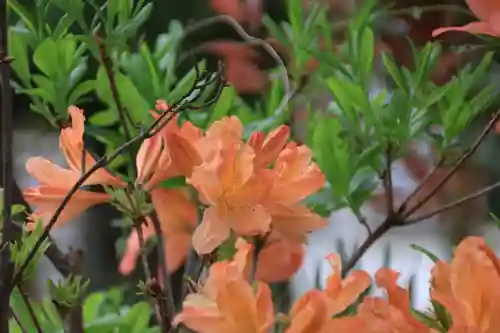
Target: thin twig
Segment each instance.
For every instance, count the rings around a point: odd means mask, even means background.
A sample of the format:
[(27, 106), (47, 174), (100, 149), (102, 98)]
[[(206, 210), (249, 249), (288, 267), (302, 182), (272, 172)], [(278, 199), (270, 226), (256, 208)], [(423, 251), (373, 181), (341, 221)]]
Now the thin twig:
[(407, 197), (403, 202), (398, 209), (396, 213), (400, 215), (403, 214), (406, 209), (408, 204), (423, 188), (426, 184), (435, 174), (442, 166), (444, 163), (445, 159), (443, 158), (442, 157), (429, 173), (427, 173), (425, 177), (420, 181), (416, 187)]
[(43, 331), (41, 327), (35, 312), (27, 294), (25, 292), (21, 286), (18, 286), (18, 289), (23, 300), (27, 308), (30, 317), (38, 333), (43, 333)]
[[(103, 39), (97, 35), (94, 35), (94, 39), (97, 44), (99, 48), (100, 55), (102, 64), (105, 70), (109, 82), (109, 86), (111, 91), (112, 97), (118, 112), (119, 118), (124, 130), (125, 140), (129, 142), (132, 138), (132, 134), (129, 128), (128, 120), (134, 121), (127, 118), (127, 113), (121, 102), (119, 95), (116, 79), (114, 72), (113, 63), (108, 53), (107, 53), (105, 44)], [(135, 161), (134, 153), (130, 149), (129, 151), (131, 156), (132, 166), (135, 174), (137, 175), (137, 167)]]
[[(225, 23), (231, 26), (240, 37), (248, 44), (260, 47), (265, 50), (268, 55), (272, 57), (279, 66), (280, 77), (284, 87), (285, 94), (281, 102), (275, 111), (275, 117), (279, 117), (287, 105), (290, 100), (294, 95), (294, 90), (291, 89), (286, 65), (274, 48), (269, 43), (262, 39), (249, 35), (241, 25), (232, 17), (228, 15), (221, 15), (212, 17), (187, 27), (184, 32), (186, 36), (203, 29), (205, 29), (209, 26), (218, 23)], [(190, 54), (203, 50), (204, 45), (202, 45), (189, 50)], [(182, 62), (186, 59), (181, 56), (178, 62)]]
[[(152, 273), (148, 263), (146, 249), (146, 244), (143, 233), (142, 227), (146, 222), (144, 218), (134, 220), (134, 225), (136, 229), (138, 235), (140, 251), (140, 256), (146, 279), (147, 293), (152, 297), (154, 301), (154, 305), (159, 323), (163, 333), (167, 333), (170, 328), (170, 323), (173, 318), (173, 313), (168, 313), (168, 310), (164, 308), (164, 305), (161, 301), (163, 290), (158, 285), (158, 281), (155, 279), (153, 279)], [(153, 293), (152, 290), (156, 290)]]
[(428, 194), (413, 207), (406, 211), (403, 216), (403, 219), (406, 219), (431, 199), (443, 186), (466, 161), (470, 158), (494, 127), (496, 122), (500, 120), (500, 110), (498, 110), (484, 129), (480, 136), (476, 140), (470, 148), (465, 152), (462, 155), (441, 181), (440, 180), (433, 189)]
[(12, 60), (8, 55), (8, 23), (7, 0), (1, 0), (0, 5), (0, 69), (1, 91), (1, 143), (2, 167), (1, 182), (4, 189), (2, 235), (0, 257), (0, 332), (9, 332), (9, 322), (8, 324), (10, 294), (9, 285), (12, 278), (12, 267), (10, 248), (9, 243), (12, 239), (13, 230), (11, 217), (13, 188), (12, 151), (13, 126), (12, 101), (12, 89), (10, 85), (11, 71), (10, 63)]
[(469, 201), (476, 199), (487, 194), (493, 190), (500, 187), (500, 182), (496, 182), (498, 183), (493, 184), (471, 194), (463, 197), (452, 202), (448, 204), (442, 206), (430, 212), (404, 221), (404, 225), (410, 225), (430, 218), (436, 215), (444, 212), (454, 208)]
[(364, 227), (367, 232), (367, 236), (371, 236), (373, 232), (372, 232), (371, 228), (368, 223), (366, 218), (362, 213), (358, 211), (352, 210), (353, 213), (357, 219), (360, 224)]
[(155, 211), (150, 216), (152, 222), (154, 227), (157, 238), (157, 248), (159, 263), (158, 265), (162, 275), (163, 275), (163, 291), (165, 295), (167, 303), (167, 318), (173, 319), (173, 315), (175, 314), (175, 306), (173, 297), (173, 293), (171, 281), (168, 271), (167, 266), (166, 251), (164, 243), (164, 238), (160, 222)]
[(386, 197), (387, 213), (391, 217), (394, 213), (394, 200), (393, 191), (392, 168), (392, 148), (389, 143), (389, 146), (386, 151), (385, 158), (386, 156), (386, 169), (382, 177), (382, 181)]
[(28, 333), (27, 329), (25, 328), (20, 320), (20, 319), (12, 308), (11, 309), (11, 313), (18, 326), (23, 333)]
[[(189, 283), (198, 283), (200, 276), (203, 271), (203, 263), (200, 257), (194, 249), (195, 248), (191, 247), (189, 252), (187, 258), (184, 268), (184, 275), (183, 279), (186, 283), (186, 285), (183, 285), (182, 298), (184, 299), (190, 292)], [(199, 226), (203, 219), (203, 209), (201, 204), (197, 198), (197, 226)]]
[(384, 222), (369, 235), (361, 245), (351, 257), (348, 262), (342, 265), (342, 277), (346, 277), (349, 271), (354, 268), (359, 260), (372, 245), (396, 224), (391, 219), (387, 218)]

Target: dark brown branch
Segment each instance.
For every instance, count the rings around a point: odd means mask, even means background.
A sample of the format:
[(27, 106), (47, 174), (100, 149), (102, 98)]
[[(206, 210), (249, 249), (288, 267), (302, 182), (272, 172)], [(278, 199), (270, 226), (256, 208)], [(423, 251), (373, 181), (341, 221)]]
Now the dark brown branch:
[(146, 293), (153, 298), (156, 315), (163, 333), (168, 333), (171, 327), (171, 322), (173, 318), (173, 313), (168, 313), (168, 311), (165, 307), (165, 302), (161, 302), (165, 297), (162, 289), (157, 280), (153, 278), (152, 273), (147, 260), (146, 247), (146, 243), (144, 237), (142, 228), (143, 224), (147, 223), (144, 218), (142, 218), (134, 221), (134, 226), (136, 229), (138, 235), (140, 251), (140, 256), (146, 279)]
[(383, 175), (382, 180), (386, 198), (387, 212), (388, 215), (391, 216), (394, 214), (394, 200), (393, 191), (392, 168), (392, 161), (393, 163), (392, 154), (392, 148), (389, 143), (389, 146), (386, 151), (386, 169)]
[(441, 181), (439, 181), (430, 193), (420, 200), (416, 205), (408, 210), (404, 212), (403, 218), (405, 219), (412, 215), (416, 211), (430, 200), (448, 181), (463, 164), (473, 155), (484, 140), (494, 127), (496, 122), (500, 120), (500, 109), (494, 115), (485, 128), (481, 134), (476, 140), (470, 148), (458, 159), (454, 165)]
[(493, 184), (471, 194), (463, 197), (452, 202), (448, 204), (442, 206), (428, 213), (418, 216), (414, 218), (407, 219), (404, 221), (404, 225), (410, 225), (430, 218), (434, 216), (449, 210), (485, 195), (497, 188), (500, 188), (500, 182), (496, 182), (498, 183)]
[(166, 299), (166, 315), (170, 322), (174, 318), (175, 312), (175, 306), (174, 302), (172, 285), (170, 277), (168, 271), (167, 266), (166, 251), (164, 243), (164, 238), (160, 222), (155, 211), (150, 216), (152, 222), (154, 227), (158, 242), (157, 247), (158, 257), (159, 261), (158, 266), (163, 276), (163, 293)]
[(12, 59), (8, 57), (8, 23), (7, 0), (1, 0), (0, 5), (0, 68), (1, 92), (1, 141), (2, 169), (1, 182), (4, 189), (3, 208), (2, 237), (2, 241), (0, 255), (0, 332), (9, 333), (9, 310), (10, 292), (9, 288), (12, 278), (12, 266), (10, 248), (9, 244), (12, 239), (13, 230), (11, 217), (13, 186), (12, 167), (12, 145), (13, 131), (12, 98), (12, 89), (10, 85), (11, 71), (10, 63)]
[[(184, 276), (183, 280), (184, 282), (182, 294), (182, 300), (191, 292), (190, 283), (198, 283), (199, 278), (203, 271), (203, 261), (201, 257), (195, 251), (192, 246), (188, 254), (184, 268)], [(197, 226), (201, 224), (203, 217), (203, 211), (200, 202), (197, 201)]]
[[(486, 194), (496, 188), (500, 187), (500, 183), (494, 184), (470, 195), (466, 196), (451, 203), (443, 206), (431, 212), (412, 219), (407, 219), (441, 189), (441, 188), (453, 175), (472, 155), (478, 148), (500, 118), (500, 109), (495, 114), (479, 136), (469, 149), (458, 159), (450, 171), (446, 175), (434, 188), (428, 195), (407, 211), (400, 209), (405, 205), (403, 204), (395, 214), (387, 216), (386, 220), (364, 241), (360, 247), (345, 265), (342, 270), (343, 277), (355, 266), (358, 261), (374, 242), (377, 240), (393, 227), (405, 226), (416, 223), (457, 206)], [(416, 190), (410, 195), (414, 197), (414, 193), (423, 187), (423, 183), (429, 181), (431, 175), (428, 175)], [(408, 198), (405, 202), (409, 201)]]
[[(94, 39), (99, 48), (100, 55), (102, 64), (104, 68), (109, 81), (109, 85), (111, 92), (113, 100), (117, 109), (118, 114), (124, 130), (125, 140), (129, 141), (133, 138), (130, 130), (128, 121), (132, 122), (132, 120), (126, 116), (128, 115), (120, 100), (116, 79), (114, 72), (114, 68), (113, 63), (108, 53), (107, 54), (106, 46), (103, 39), (97, 35), (94, 35)], [(129, 150), (131, 157), (132, 165), (136, 175), (137, 173), (137, 167), (135, 162), (134, 164), (135, 158), (133, 152)]]
[(417, 186), (408, 196), (403, 202), (400, 206), (397, 211), (397, 214), (403, 214), (407, 207), (407, 206), (411, 199), (413, 199), (423, 188), (426, 184), (434, 175), (444, 163), (445, 159), (441, 158), (438, 162), (433, 168), (430, 173), (429, 173), (421, 180)]
[(25, 292), (23, 288), (20, 286), (18, 286), (18, 289), (23, 300), (27, 308), (30, 317), (38, 333), (43, 333), (43, 331), (41, 327), (37, 317), (30, 300), (28, 296)]
[(393, 227), (396, 223), (388, 218), (382, 223), (382, 224), (371, 233), (356, 251), (351, 257), (348, 262), (342, 265), (342, 277), (345, 278), (351, 269), (353, 269), (361, 258), (370, 247), (380, 238)]

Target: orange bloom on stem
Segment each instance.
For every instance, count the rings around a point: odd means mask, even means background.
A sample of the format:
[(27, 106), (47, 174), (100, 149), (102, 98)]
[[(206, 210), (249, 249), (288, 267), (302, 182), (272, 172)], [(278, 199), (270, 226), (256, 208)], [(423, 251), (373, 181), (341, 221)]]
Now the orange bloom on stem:
[[(179, 126), (176, 115), (162, 128), (158, 134), (144, 141), (139, 149), (136, 159), (138, 174), (136, 181), (143, 189), (148, 191), (157, 215), (164, 238), (164, 247), (166, 252), (167, 270), (172, 273), (181, 266), (187, 257), (191, 244), (191, 237), (197, 221), (197, 210), (195, 205), (189, 198), (185, 189), (167, 189), (159, 187), (160, 183), (173, 177), (185, 175), (189, 175), (192, 171), (193, 167), (201, 163), (200, 157), (195, 147), (196, 142), (202, 138), (202, 132), (190, 122), (185, 122)], [(120, 264), (119, 271), (126, 276), (135, 268), (140, 251), (140, 246), (136, 228), (129, 236), (125, 253)], [(148, 224), (142, 228), (145, 240), (155, 235), (154, 225), (151, 220), (147, 218)], [(156, 102), (156, 109), (164, 112), (168, 110), (168, 106), (163, 99)], [(159, 116), (156, 112), (152, 112), (153, 117), (157, 118)]]
[(253, 288), (243, 276), (240, 263), (233, 261), (215, 262), (210, 268), (206, 282), (199, 293), (189, 294), (183, 303), (183, 311), (174, 318), (174, 325), (182, 323), (191, 329), (199, 333), (267, 333), (274, 323), (274, 315), (270, 289), (266, 283), (256, 282)]
[[(193, 202), (187, 198), (182, 189), (165, 189), (159, 188), (151, 190), (151, 198), (157, 214), (163, 234), (164, 247), (166, 252), (166, 263), (168, 272), (174, 272), (182, 265), (188, 255), (191, 244), (191, 237), (197, 221), (197, 211)], [(120, 273), (124, 275), (130, 274), (136, 266), (137, 260), (140, 255), (140, 245), (137, 230), (133, 229), (127, 240), (126, 250), (121, 260), (119, 268)], [(155, 231), (154, 226), (150, 218), (146, 218), (148, 224), (142, 227), (144, 239), (146, 240), (155, 235)]]
[(281, 125), (266, 136), (263, 132), (256, 132), (252, 134), (247, 143), (253, 148), (255, 154), (254, 165), (263, 168), (267, 167), (278, 158), (279, 155), (285, 147), (290, 134), (290, 130), (288, 126), (284, 125)]
[[(302, 263), (304, 252), (303, 245), (296, 243), (290, 243), (279, 240), (273, 240), (267, 242), (259, 253), (255, 275), (255, 279), (259, 281), (263, 281), (271, 283), (287, 280), (299, 269)], [(255, 253), (254, 249), (254, 245), (239, 237), (236, 242), (236, 253), (233, 259), (237, 264), (244, 277), (250, 280), (254, 257)]]
[(262, 18), (262, 0), (254, 0), (246, 1), (242, 2), (238, 0), (211, 0), (211, 4), (214, 10), (223, 15), (228, 15), (232, 17), (237, 21), (246, 24), (247, 22), (251, 29), (256, 29), (260, 27)]
[(341, 269), (341, 258), (336, 254), (329, 254), (327, 258), (334, 272), (328, 277), (325, 290), (324, 292), (328, 299), (328, 313), (332, 316), (341, 313), (357, 300), (363, 292), (369, 288), (371, 284), (371, 280), (370, 276), (366, 271), (358, 270), (351, 273), (346, 279), (342, 280)]
[(500, 331), (500, 274), (500, 260), (480, 237), (468, 237), (461, 242), (455, 250), (454, 257), (450, 264), (438, 261), (432, 272), (433, 287), (431, 291), (431, 298), (444, 306), (450, 313), (453, 323), (449, 333), (491, 333)]
[(279, 234), (280, 236), (293, 242), (304, 240), (304, 235), (322, 227), (326, 226), (326, 220), (307, 208), (302, 202), (305, 198), (321, 189), (325, 183), (325, 178), (317, 164), (311, 162), (312, 156), (310, 149), (305, 146), (299, 146), (295, 143), (289, 143), (286, 147), (279, 155), (275, 163), (273, 170), (268, 174), (269, 180), (272, 184), (268, 199), (266, 201), (266, 207), (272, 216), (273, 231)]
[[(202, 133), (200, 129), (196, 127), (190, 122), (184, 122), (180, 127), (178, 124), (178, 116), (174, 116), (160, 131), (157, 135), (147, 139), (142, 143), (137, 155), (137, 162), (138, 175), (136, 183), (141, 185), (145, 190), (149, 190), (155, 187), (164, 180), (178, 176), (190, 175), (193, 167), (201, 163), (200, 157), (195, 147), (196, 142), (201, 139)], [(164, 111), (169, 108), (162, 99), (157, 102), (157, 108)], [(156, 112), (152, 112), (153, 117), (158, 118), (159, 116)]]
[(495, 37), (500, 37), (500, 2), (496, 0), (467, 0), (467, 3), (471, 11), (475, 14), (479, 21), (470, 23), (464, 26), (446, 27), (440, 28), (433, 31), (432, 36), (435, 37), (443, 33), (450, 31), (463, 31), (475, 34), (480, 34), (489, 35)]
[(401, 332), (408, 333), (437, 333), (437, 331), (420, 322), (412, 315), (409, 294), (406, 290), (397, 285), (397, 280), (399, 277), (399, 273), (388, 268), (380, 268), (375, 276), (375, 281), (378, 287), (383, 287), (387, 291), (388, 301), (379, 297), (366, 297), (358, 309), (358, 316), (364, 319), (366, 323), (366, 329), (361, 332), (365, 333), (397, 333)]
[(329, 301), (324, 293), (318, 290), (313, 289), (304, 294), (293, 306), (289, 315), (289, 326), (284, 333), (319, 333), (342, 332), (359, 332), (365, 327), (365, 323), (359, 318), (353, 316), (349, 316), (333, 319), (330, 313), (328, 305)]
[[(83, 135), (85, 118), (81, 109), (72, 106), (67, 109), (72, 123), (70, 127), (62, 129), (59, 140), (61, 149), (69, 166), (68, 170), (40, 157), (34, 157), (27, 160), (26, 169), (41, 185), (28, 188), (22, 193), (28, 204), (35, 206), (34, 218), (42, 218), (44, 223), (48, 223), (66, 195), (81, 177), (84, 171), (89, 170), (96, 162), (89, 152), (84, 150)], [(111, 199), (107, 193), (98, 193), (79, 189), (72, 197), (63, 210), (57, 221), (58, 226), (63, 224), (82, 213), (93, 205), (104, 203)], [(101, 168), (94, 173), (82, 185), (95, 185), (100, 184), (121, 187), (127, 185), (120, 178), (112, 176), (107, 170)], [(81, 167), (84, 160), (85, 168)]]
[(202, 143), (202, 147), (206, 147), (206, 153), (202, 164), (194, 168), (193, 173), (187, 181), (199, 191), (201, 201), (209, 206), (204, 212), (202, 222), (197, 228), (193, 236), (193, 246), (198, 253), (203, 254), (210, 253), (218, 246), (229, 237), (231, 228), (237, 235), (248, 236), (266, 235), (270, 227), (271, 217), (262, 204), (267, 192), (267, 186), (264, 180), (256, 176), (253, 162), (255, 155), (252, 148), (236, 138), (239, 131), (225, 131), (226, 125), (233, 121), (241, 125), (235, 116), (214, 123), (208, 131), (206, 140)]

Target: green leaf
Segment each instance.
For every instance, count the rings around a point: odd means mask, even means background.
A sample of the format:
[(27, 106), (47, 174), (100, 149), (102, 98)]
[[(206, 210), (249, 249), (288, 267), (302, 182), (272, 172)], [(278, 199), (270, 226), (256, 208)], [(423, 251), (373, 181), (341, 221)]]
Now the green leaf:
[(217, 252), (217, 261), (220, 261), (232, 259), (236, 252), (235, 241), (235, 237), (236, 236), (232, 235), (227, 239), (218, 247)]
[(57, 100), (55, 92), (52, 91), (52, 89), (44, 89), (45, 87), (43, 88), (36, 88), (26, 89), (22, 90), (23, 93), (33, 97), (38, 97), (42, 99), (44, 101), (50, 103), (55, 104)]
[(211, 115), (209, 119), (208, 124), (210, 124), (228, 115), (234, 103), (236, 96), (236, 91), (232, 86), (224, 88), (224, 89), (217, 102), (211, 113)]
[(34, 51), (33, 59), (36, 66), (48, 77), (53, 80), (57, 79), (58, 70), (62, 64), (59, 63), (59, 60), (55, 53), (58, 53), (58, 46), (56, 42), (51, 38), (47, 38), (42, 41)]
[(147, 302), (141, 302), (134, 305), (127, 314), (124, 319), (127, 324), (127, 328), (129, 328), (129, 332), (134, 333), (143, 333), (144, 329), (148, 327), (152, 311)]
[(85, 323), (88, 323), (93, 321), (99, 314), (99, 308), (106, 298), (106, 295), (103, 293), (93, 293), (86, 298), (83, 305), (83, 318)]
[(382, 53), (382, 58), (384, 65), (385, 69), (387, 70), (391, 77), (397, 85), (399, 87), (404, 90), (407, 95), (411, 94), (410, 93), (410, 89), (407, 82), (405, 78), (402, 74), (400, 70), (394, 61), (392, 57), (384, 53), (383, 55)]
[(422, 247), (415, 244), (411, 244), (410, 247), (411, 248), (419, 252), (420, 252), (426, 256), (435, 263), (437, 263), (440, 259), (435, 255), (429, 251)]
[[(137, 89), (128, 77), (117, 71), (114, 72), (115, 79), (121, 103), (129, 113), (135, 123), (139, 123), (145, 120), (150, 106), (148, 102), (142, 97)], [(97, 75), (97, 93), (101, 100), (107, 103), (109, 107), (116, 110), (116, 105), (113, 98), (109, 84), (109, 80), (105, 70), (101, 65)]]
[(339, 105), (341, 109), (352, 123), (360, 124), (360, 114), (362, 111), (366, 117), (371, 109), (371, 106), (366, 93), (364, 92), (362, 87), (339, 77), (331, 77), (327, 82), (328, 86), (335, 97), (336, 101)]
[(140, 27), (146, 22), (150, 15), (153, 8), (153, 4), (154, 3), (150, 2), (143, 7), (136, 16), (131, 19), (130, 21), (115, 31), (116, 35), (127, 39), (136, 35)]
[(170, 178), (162, 182), (160, 185), (161, 188), (177, 188), (186, 186), (186, 180), (184, 176), (180, 176), (176, 177)]
[(31, 75), (29, 67), (28, 50), (28, 43), (26, 38), (26, 34), (18, 30), (10, 28), (9, 30), (8, 41), (9, 54), (14, 58), (14, 60), (11, 65), (13, 69), (22, 82), (26, 85), (30, 82), (30, 77)]
[(340, 135), (341, 125), (336, 118), (321, 117), (315, 128), (313, 140), (313, 147), (314, 155), (319, 166), (325, 175), (327, 180), (331, 185), (336, 196), (343, 197), (348, 195), (350, 183), (353, 175), (356, 171), (351, 162), (351, 155), (349, 147)]
[(373, 61), (374, 57), (375, 45), (374, 32), (369, 28), (367, 27), (361, 31), (360, 42), (358, 52), (358, 70), (360, 74), (360, 78), (362, 79), (362, 83), (367, 87), (369, 83), (368, 81), (372, 74)]
[(97, 84), (96, 80), (88, 80), (83, 82), (82, 82), (75, 87), (70, 94), (68, 98), (68, 105), (73, 105), (78, 104), (79, 101), (81, 97), (87, 94), (96, 89), (97, 85)]
[(35, 19), (29, 11), (16, 0), (8, 0), (7, 3), (10, 9), (18, 15), (20, 20), (21, 20), (26, 27), (33, 35), (37, 40), (39, 37), (37, 31), (35, 27), (36, 23)]
[(106, 126), (111, 126), (117, 123), (119, 119), (116, 111), (109, 109), (102, 111), (96, 113), (89, 118), (89, 122), (94, 125), (99, 126), (108, 127)]
[(59, 20), (59, 21), (54, 30), (52, 33), (52, 38), (56, 39), (57, 40), (66, 34), (70, 28), (76, 20), (75, 16), (69, 13), (65, 13)]
[(414, 309), (410, 309), (415, 317), (421, 322), (422, 322), (428, 326), (428, 327), (441, 331), (442, 327), (437, 323), (435, 319), (429, 315), (423, 312)]

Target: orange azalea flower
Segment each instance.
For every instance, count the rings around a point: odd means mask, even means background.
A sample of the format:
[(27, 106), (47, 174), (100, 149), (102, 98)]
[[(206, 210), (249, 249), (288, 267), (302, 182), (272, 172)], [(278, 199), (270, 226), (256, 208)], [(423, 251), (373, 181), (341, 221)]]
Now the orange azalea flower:
[(327, 258), (334, 272), (328, 278), (325, 290), (325, 295), (328, 296), (328, 311), (331, 316), (336, 315), (344, 311), (349, 306), (355, 302), (365, 290), (369, 288), (371, 284), (371, 279), (367, 271), (357, 270), (351, 273), (346, 279), (342, 281), (341, 268), (341, 258), (336, 254), (329, 254)]
[[(160, 131), (157, 135), (145, 140), (138, 151), (137, 160), (138, 177), (136, 183), (141, 185), (145, 190), (149, 190), (153, 188), (163, 181), (170, 178), (183, 175), (190, 175), (194, 166), (201, 164), (201, 159), (195, 147), (195, 143), (202, 138), (202, 134), (201, 130), (188, 121), (179, 126), (178, 123), (178, 116), (174, 116)], [(157, 109), (163, 111), (168, 110), (168, 107), (162, 99), (157, 102)], [(155, 111), (151, 113), (155, 118), (160, 117)]]
[(292, 241), (303, 241), (304, 235), (315, 230), (326, 226), (326, 220), (308, 209), (306, 206), (301, 203), (306, 197), (314, 193), (323, 187), (325, 182), (325, 178), (318, 166), (314, 163), (311, 163), (311, 150), (305, 146), (299, 146), (295, 143), (289, 143), (286, 147), (279, 155), (276, 161), (273, 169), (268, 175), (268, 181), (272, 183), (269, 197), (266, 201), (266, 206), (272, 216), (273, 232), (276, 232), (283, 237)]
[(289, 315), (289, 321), (290, 325), (285, 331), (285, 333), (319, 333), (342, 332), (360, 332), (365, 328), (365, 323), (360, 318), (347, 316), (345, 317), (333, 319), (329, 313), (328, 300), (325, 294), (318, 290), (312, 290), (309, 291), (294, 304)]
[(214, 10), (223, 15), (228, 15), (232, 17), (237, 21), (249, 24), (250, 28), (254, 30), (260, 27), (262, 18), (262, 0), (254, 0), (246, 1), (242, 2), (238, 0), (211, 0), (211, 4)]
[(268, 74), (256, 66), (260, 56), (258, 52), (248, 45), (229, 41), (215, 41), (207, 43), (204, 47), (206, 50), (224, 58), (225, 60), (225, 68), (227, 80), (238, 91), (242, 93), (254, 93), (262, 90), (266, 85), (268, 81)]
[(281, 125), (265, 137), (264, 132), (254, 132), (247, 142), (253, 149), (256, 155), (254, 161), (254, 166), (264, 168), (269, 166), (273, 162), (275, 161), (285, 146), (290, 134), (290, 130), (288, 126), (284, 125)]
[[(69, 165), (69, 169), (65, 169), (41, 157), (34, 157), (27, 160), (26, 169), (33, 177), (39, 181), (40, 185), (26, 189), (23, 194), (27, 203), (36, 207), (33, 218), (41, 217), (45, 224), (49, 221), (65, 196), (83, 174), (82, 161), (85, 161), (85, 170), (89, 170), (96, 162), (89, 152), (84, 151), (83, 135), (84, 123), (85, 118), (81, 109), (72, 106), (67, 109), (72, 121), (71, 127), (62, 129), (60, 136), (60, 147)], [(94, 205), (107, 202), (110, 198), (108, 194), (82, 190), (78, 190), (66, 206), (57, 221), (58, 225), (65, 223)], [(112, 176), (106, 169), (100, 169), (87, 179), (83, 185), (105, 184), (118, 187), (122, 187), (126, 185), (120, 178)]]
[(500, 2), (496, 0), (467, 0), (467, 3), (470, 9), (477, 17), (480, 21), (470, 23), (464, 26), (456, 27), (445, 27), (434, 30), (431, 36), (435, 37), (443, 33), (450, 31), (463, 31), (475, 34), (483, 34), (495, 37), (500, 37)]
[(480, 237), (468, 237), (461, 242), (455, 251), (453, 261), (449, 264), (439, 260), (432, 271), (433, 285), (431, 292), (431, 298), (440, 303), (448, 310), (452, 318), (453, 324), (449, 333), (491, 333), (500, 331), (500, 288), (500, 260)]
[(225, 240), (229, 237), (231, 228), (239, 235), (248, 236), (264, 235), (269, 230), (271, 217), (261, 203), (267, 193), (267, 186), (264, 180), (256, 176), (253, 161), (256, 156), (251, 147), (236, 139), (225, 139), (228, 135), (239, 134), (239, 130), (229, 131), (224, 131), (225, 126), (231, 122), (238, 123), (237, 118), (233, 117), (215, 123), (207, 132), (207, 138), (200, 147), (207, 147), (207, 153), (202, 164), (194, 168), (193, 173), (187, 181), (199, 191), (201, 201), (209, 206), (204, 212), (203, 220), (196, 230), (193, 236), (193, 246), (198, 253), (203, 254), (211, 252)]
[(387, 268), (382, 268), (375, 274), (375, 279), (377, 286), (387, 290), (388, 300), (377, 297), (366, 297), (358, 309), (358, 316), (364, 319), (366, 323), (366, 329), (361, 332), (365, 333), (397, 333), (401, 332), (408, 333), (438, 333), (437, 331), (428, 327), (414, 318), (411, 312), (411, 306), (408, 291), (398, 286), (396, 281), (399, 277), (399, 273)]
[[(298, 270), (302, 263), (304, 252), (303, 244), (294, 243), (290, 243), (277, 239), (268, 241), (260, 252), (258, 258), (255, 276), (256, 280), (272, 283), (287, 280)], [(254, 257), (254, 246), (240, 237), (236, 242), (236, 247), (237, 251), (233, 259), (238, 265), (241, 272), (246, 278), (250, 278)], [(278, 253), (281, 255), (276, 255)]]
[[(166, 253), (166, 263), (168, 272), (174, 272), (182, 265), (188, 255), (191, 244), (191, 236), (193, 231), (196, 226), (197, 216), (197, 211), (195, 206), (192, 201), (188, 199), (182, 189), (164, 189), (160, 188), (151, 190), (151, 196), (154, 207), (155, 206), (163, 234), (164, 240), (164, 246)], [(129, 236), (127, 240), (127, 244), (125, 253), (121, 260), (119, 268), (120, 273), (124, 275), (130, 274), (136, 266), (137, 260), (140, 254), (140, 247), (138, 235), (135, 228)], [(145, 241), (155, 234), (154, 226), (151, 220), (147, 218), (147, 225), (143, 226), (143, 234)]]
[(274, 322), (274, 315), (270, 289), (265, 283), (257, 282), (254, 289), (243, 277), (237, 263), (228, 261), (214, 263), (210, 268), (209, 275), (205, 284), (199, 293), (188, 295), (183, 303), (183, 311), (174, 318), (174, 325), (182, 323), (191, 329), (199, 333), (267, 333)]

